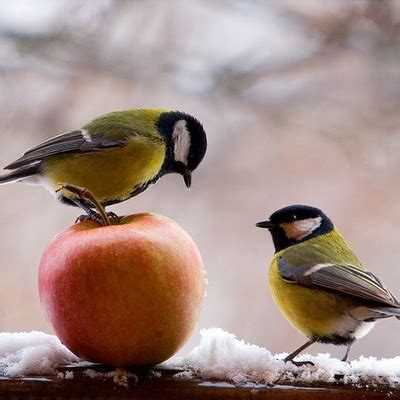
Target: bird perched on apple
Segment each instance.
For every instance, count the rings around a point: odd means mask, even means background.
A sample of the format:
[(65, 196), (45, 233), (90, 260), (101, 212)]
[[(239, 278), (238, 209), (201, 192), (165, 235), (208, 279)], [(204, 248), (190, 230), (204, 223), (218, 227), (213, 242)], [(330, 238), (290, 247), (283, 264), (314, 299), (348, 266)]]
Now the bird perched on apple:
[(164, 361), (174, 354), (188, 338), (198, 318), (204, 296), (204, 272), (200, 253), (190, 236), (176, 223), (168, 218), (152, 214), (139, 214), (121, 218), (104, 210), (106, 206), (124, 201), (142, 192), (166, 174), (177, 173), (183, 176), (186, 186), (190, 189), (193, 172), (203, 159), (207, 146), (206, 134), (200, 122), (191, 115), (177, 111), (161, 109), (131, 109), (101, 115), (78, 129), (57, 136), (42, 143), (27, 151), (18, 159), (6, 166), (9, 172), (0, 176), (0, 183), (18, 182), (43, 186), (54, 194), (61, 202), (81, 208), (88, 214), (76, 224), (57, 235), (44, 252), (39, 269), (39, 293), (44, 312), (59, 338), (71, 351), (85, 359), (121, 367), (135, 365), (152, 365)]

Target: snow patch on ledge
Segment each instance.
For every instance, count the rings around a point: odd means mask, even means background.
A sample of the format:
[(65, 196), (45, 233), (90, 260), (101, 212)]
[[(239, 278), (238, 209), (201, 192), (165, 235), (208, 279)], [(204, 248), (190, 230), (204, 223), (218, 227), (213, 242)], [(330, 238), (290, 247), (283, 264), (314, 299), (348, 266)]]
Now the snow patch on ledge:
[(362, 357), (349, 363), (333, 358), (328, 354), (319, 354), (315, 356), (304, 354), (295, 359), (299, 361), (310, 361), (316, 364), (297, 367), (291, 363), (285, 363), (281, 360), (288, 354), (272, 355), (267, 349), (238, 340), (235, 335), (218, 328), (202, 329), (200, 344), (190, 352), (187, 356), (177, 357), (167, 363), (167, 366), (184, 369), (184, 371), (177, 374), (176, 378), (187, 379), (195, 377), (205, 380), (212, 379), (231, 382), (237, 385), (253, 384), (296, 383), (309, 383), (341, 381), (345, 384), (376, 384), (395, 385), (400, 383), (400, 357), (379, 360), (374, 357)]
[[(214, 380), (228, 382), (238, 385), (258, 385), (333, 382), (338, 380), (346, 384), (374, 384), (396, 385), (400, 384), (400, 357), (379, 360), (374, 357), (361, 357), (348, 363), (339, 361), (328, 354), (319, 354), (315, 356), (304, 354), (295, 360), (311, 361), (316, 365), (299, 367), (282, 361), (286, 354), (272, 355), (267, 349), (238, 340), (234, 335), (217, 328), (201, 330), (201, 343), (184, 357), (177, 357), (163, 365), (184, 370), (175, 376), (182, 379), (199, 378), (205, 380)], [(74, 364), (84, 366), (80, 359), (71, 353), (55, 336), (39, 332), (28, 333), (0, 333), (0, 376), (13, 377), (29, 375), (57, 374), (57, 367)], [(103, 374), (88, 370), (84, 374), (96, 378), (111, 378), (117, 383), (126, 385), (129, 377), (136, 383), (137, 378), (132, 374), (118, 370)], [(73, 372), (67, 371), (61, 378), (73, 380)]]
[(0, 333), (0, 376), (13, 377), (28, 375), (34, 375), (51, 374), (55, 373), (58, 366), (66, 365), (80, 361), (80, 359), (71, 353), (59, 340), (56, 336), (46, 334), (42, 332), (33, 331), (29, 333)]

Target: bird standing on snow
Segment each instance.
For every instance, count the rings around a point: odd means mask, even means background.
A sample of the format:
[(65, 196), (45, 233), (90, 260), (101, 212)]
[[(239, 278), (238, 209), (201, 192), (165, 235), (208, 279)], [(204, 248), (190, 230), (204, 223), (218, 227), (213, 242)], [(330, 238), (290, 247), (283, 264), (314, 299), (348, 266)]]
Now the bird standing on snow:
[(329, 218), (320, 209), (302, 205), (295, 205), (280, 209), (272, 214), (268, 220), (257, 223), (257, 227), (268, 229), (271, 233), (276, 252), (269, 269), (269, 284), (273, 298), (281, 311), (293, 326), (310, 338), (305, 344), (287, 356), (284, 361), (291, 361), (297, 365), (305, 363), (292, 361), (299, 353), (315, 342), (327, 343), (348, 346), (343, 361), (347, 360), (351, 345), (370, 331), (377, 320), (394, 316), (400, 317), (400, 305), (391, 292), (371, 273), (363, 266)]

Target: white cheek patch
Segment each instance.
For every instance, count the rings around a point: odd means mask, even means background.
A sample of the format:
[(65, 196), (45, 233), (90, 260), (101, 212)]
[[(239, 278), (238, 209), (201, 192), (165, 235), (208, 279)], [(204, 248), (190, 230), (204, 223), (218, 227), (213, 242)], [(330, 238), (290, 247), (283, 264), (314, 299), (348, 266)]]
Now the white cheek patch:
[(174, 157), (175, 161), (181, 162), (187, 166), (188, 162), (188, 157), (191, 143), (191, 139), (190, 134), (187, 128), (186, 120), (180, 120), (175, 123), (173, 130), (172, 136), (172, 140), (174, 145)]
[(285, 233), (288, 238), (297, 240), (301, 240), (314, 232), (321, 224), (322, 219), (321, 217), (311, 218), (296, 221), (288, 223), (283, 223), (279, 225), (284, 229)]

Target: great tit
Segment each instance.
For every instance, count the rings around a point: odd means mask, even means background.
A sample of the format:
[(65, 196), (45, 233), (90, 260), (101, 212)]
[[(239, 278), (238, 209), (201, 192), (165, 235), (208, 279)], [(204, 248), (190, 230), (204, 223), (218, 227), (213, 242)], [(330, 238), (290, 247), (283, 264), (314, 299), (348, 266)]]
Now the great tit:
[(207, 145), (206, 135), (202, 125), (196, 118), (183, 112), (160, 109), (131, 109), (104, 114), (94, 119), (79, 129), (52, 138), (25, 152), (21, 157), (4, 168), (12, 171), (0, 176), (0, 183), (17, 182), (43, 186), (55, 194), (61, 202), (82, 208), (90, 214), (94, 204), (81, 198), (77, 194), (61, 188), (63, 184), (78, 186), (89, 190), (103, 207), (124, 201), (142, 192), (164, 175), (170, 173), (177, 173), (181, 174), (187, 187), (191, 187), (191, 175), (205, 156)]
[(372, 273), (368, 272), (330, 220), (320, 209), (304, 205), (293, 205), (278, 210), (272, 214), (268, 220), (256, 223), (257, 227), (268, 229), (271, 234), (276, 252), (269, 269), (269, 284), (272, 295), (278, 307), (291, 324), (308, 337), (308, 341), (284, 359), (299, 365), (309, 362), (294, 362), (293, 359), (301, 352), (315, 342), (327, 343), (348, 346), (343, 361), (347, 360), (351, 345), (370, 331), (377, 320), (394, 316), (400, 318), (400, 305), (392, 293)]

